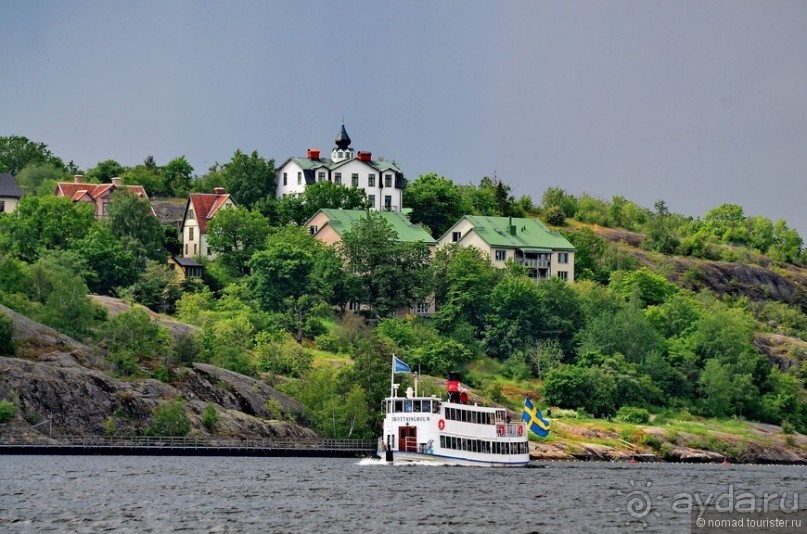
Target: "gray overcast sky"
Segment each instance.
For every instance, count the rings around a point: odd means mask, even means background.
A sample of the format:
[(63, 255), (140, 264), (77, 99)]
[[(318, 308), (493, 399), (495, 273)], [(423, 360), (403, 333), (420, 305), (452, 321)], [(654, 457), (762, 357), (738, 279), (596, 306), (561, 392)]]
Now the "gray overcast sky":
[(558, 185), (575, 194), (586, 192), (605, 198), (620, 194), (648, 207), (661, 198), (676, 212), (698, 216), (726, 201), (743, 205), (746, 214), (785, 219), (807, 237), (807, 1), (615, 1), (313, 1), (6, 1), (0, 2), (0, 135), (20, 134), (47, 144), (55, 154), (88, 168), (109, 157), (132, 166), (151, 153), (160, 164), (184, 154), (201, 175), (214, 161), (227, 162), (237, 147), (282, 161), (311, 147), (331, 150), (343, 116), (355, 148), (398, 161), (409, 179), (432, 170), (461, 184), (494, 174), (512, 186), (516, 196), (529, 193), (537, 202), (546, 187)]

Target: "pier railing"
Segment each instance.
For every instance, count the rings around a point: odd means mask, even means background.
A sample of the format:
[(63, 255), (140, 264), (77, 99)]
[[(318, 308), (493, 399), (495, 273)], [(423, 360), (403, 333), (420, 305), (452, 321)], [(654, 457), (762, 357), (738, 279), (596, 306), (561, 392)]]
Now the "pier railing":
[(0, 446), (53, 447), (132, 448), (203, 448), (293, 450), (356, 451), (375, 451), (376, 444), (374, 439), (286, 438), (241, 439), (198, 436), (173, 437), (167, 436), (133, 436), (129, 437), (107, 436), (90, 437), (78, 436), (65, 436), (54, 438), (13, 435), (0, 436)]

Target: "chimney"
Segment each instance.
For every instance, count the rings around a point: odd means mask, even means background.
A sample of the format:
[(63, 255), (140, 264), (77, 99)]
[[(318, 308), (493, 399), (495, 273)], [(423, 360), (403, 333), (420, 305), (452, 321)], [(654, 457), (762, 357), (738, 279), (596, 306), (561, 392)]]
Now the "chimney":
[(320, 150), (316, 148), (309, 148), (307, 152), (308, 156), (308, 158), (313, 160), (320, 159)]
[(214, 194), (219, 195), (224, 195), (225, 193), (225, 188), (221, 187), (215, 187), (214, 190)]
[(118, 177), (113, 177), (111, 180), (113, 186), (118, 187), (118, 188), (122, 186), (122, 178)]
[(371, 161), (372, 159), (372, 154), (371, 152), (367, 152), (359, 151), (358, 154), (358, 159), (361, 161)]
[(83, 183), (83, 178), (85, 177), (82, 175), (74, 175), (74, 183)]

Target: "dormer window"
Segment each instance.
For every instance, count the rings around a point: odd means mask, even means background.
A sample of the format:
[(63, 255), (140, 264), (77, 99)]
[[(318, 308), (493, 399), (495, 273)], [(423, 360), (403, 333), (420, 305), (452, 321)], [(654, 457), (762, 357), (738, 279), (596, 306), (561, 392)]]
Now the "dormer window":
[(194, 220), (195, 218), (195, 214), (193, 209), (190, 209), (188, 213), (188, 219), (190, 220)]

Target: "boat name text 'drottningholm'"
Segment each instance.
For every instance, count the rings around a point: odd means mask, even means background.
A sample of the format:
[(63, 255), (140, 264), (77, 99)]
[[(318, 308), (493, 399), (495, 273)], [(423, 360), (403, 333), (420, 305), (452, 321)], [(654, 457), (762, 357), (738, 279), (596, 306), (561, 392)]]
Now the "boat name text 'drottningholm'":
[(392, 416), (392, 422), (426, 422), (431, 420), (431, 417), (427, 416)]

